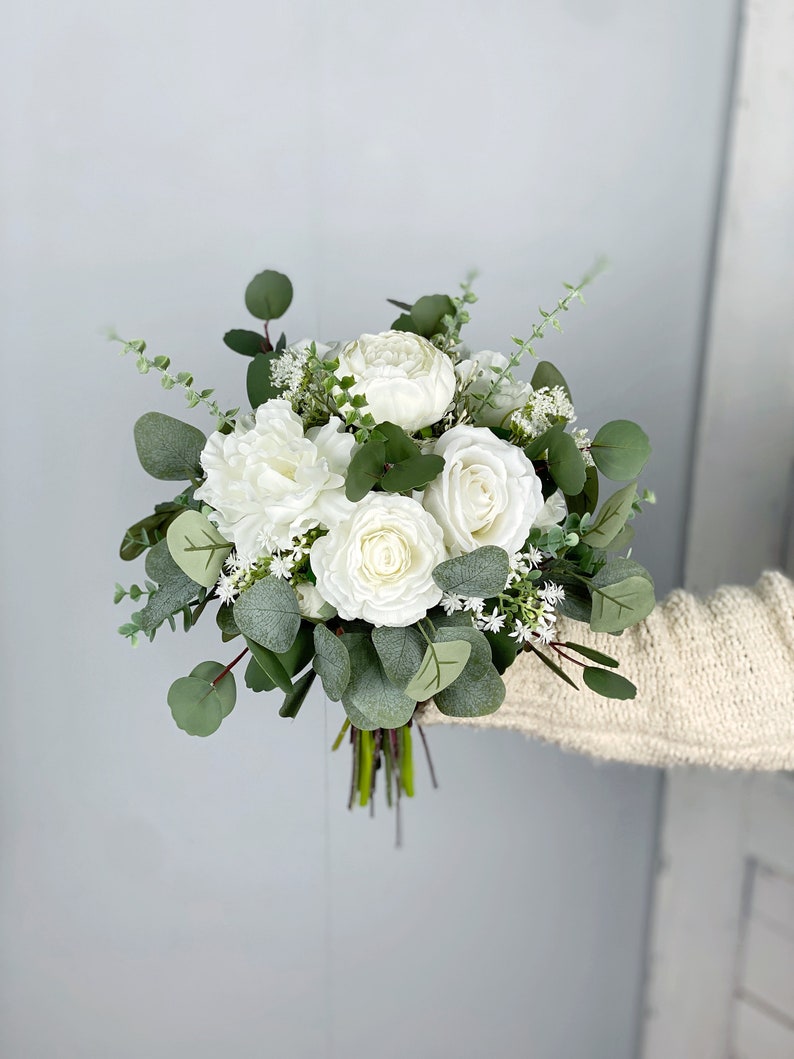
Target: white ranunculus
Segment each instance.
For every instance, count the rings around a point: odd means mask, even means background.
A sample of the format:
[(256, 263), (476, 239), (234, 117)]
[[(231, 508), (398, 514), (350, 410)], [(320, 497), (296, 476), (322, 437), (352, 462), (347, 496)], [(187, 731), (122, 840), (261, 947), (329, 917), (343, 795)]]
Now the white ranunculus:
[(442, 593), (431, 577), (433, 569), (446, 558), (441, 528), (417, 501), (405, 496), (371, 492), (357, 505), (351, 515), (312, 544), (311, 564), (317, 578), (317, 589), (334, 606), (343, 620), (362, 619), (378, 626), (404, 627), (415, 623), (440, 601)]
[(226, 538), (234, 543), (238, 551), (253, 556), (273, 547), (287, 548), (294, 538), (317, 526), (332, 527), (349, 513), (353, 506), (345, 496), (345, 475), (355, 442), (353, 436), (342, 431), (342, 421), (333, 417), (328, 424), (304, 432), (303, 422), (286, 400), (270, 400), (259, 406), (254, 415), (241, 417), (231, 434), (213, 433), (200, 456), (207, 480), (195, 493), (196, 497), (214, 509), (211, 519)]
[(562, 491), (558, 490), (549, 496), (544, 505), (532, 524), (533, 528), (538, 528), (545, 532), (562, 521), (567, 516), (567, 506)]
[(506, 356), (498, 352), (488, 350), (468, 354), (456, 364), (455, 368), (461, 388), (468, 384), (468, 394), (476, 401), (487, 393), (495, 377), (500, 376), (496, 389), (489, 399), (489, 403), (474, 413), (474, 420), (477, 425), (488, 426), (508, 426), (512, 413), (523, 407), (532, 391), (529, 383), (513, 381), (499, 374), (510, 364)]
[(336, 612), (335, 608), (325, 600), (315, 585), (309, 582), (301, 582), (293, 586), (297, 598), (299, 614), (310, 621), (326, 621), (335, 616)]
[(389, 331), (378, 334), (364, 334), (343, 348), (339, 356), (338, 378), (351, 377), (356, 381), (350, 391), (352, 395), (363, 395), (368, 403), (363, 412), (372, 414), (377, 422), (390, 421), (410, 433), (437, 422), (443, 415), (453, 400), (455, 387), (455, 374), (451, 359), (422, 337), (397, 331)]
[(445, 465), (440, 475), (425, 488), (422, 503), (443, 528), (446, 546), (453, 557), (464, 554), (486, 545), (495, 545), (512, 554), (522, 548), (531, 527), (543, 507), (541, 483), (531, 462), (519, 448), (497, 437), (485, 427), (457, 426), (444, 433), (431, 450), (445, 459)]

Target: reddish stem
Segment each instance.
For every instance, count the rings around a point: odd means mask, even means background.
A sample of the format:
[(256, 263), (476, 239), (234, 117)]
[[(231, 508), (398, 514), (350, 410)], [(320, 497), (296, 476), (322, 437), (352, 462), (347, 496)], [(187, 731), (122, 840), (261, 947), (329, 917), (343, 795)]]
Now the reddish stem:
[(250, 650), (247, 646), (232, 662), (228, 664), (216, 678), (211, 682), (212, 686), (216, 686)]

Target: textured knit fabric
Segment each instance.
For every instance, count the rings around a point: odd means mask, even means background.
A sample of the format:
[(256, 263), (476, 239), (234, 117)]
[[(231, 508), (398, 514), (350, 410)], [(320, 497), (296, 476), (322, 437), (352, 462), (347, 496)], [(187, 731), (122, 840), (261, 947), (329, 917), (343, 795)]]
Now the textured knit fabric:
[(523, 654), (505, 675), (507, 697), (496, 714), (473, 720), (454, 720), (442, 716), (433, 705), (426, 708), (421, 723), (446, 723), (513, 729), (595, 757), (660, 766), (699, 764), (736, 769), (769, 770), (794, 769), (794, 583), (778, 572), (764, 573), (755, 587), (722, 587), (704, 601), (681, 590), (674, 591), (646, 620), (617, 637), (594, 633), (581, 623), (559, 619), (557, 637), (599, 649), (621, 661), (619, 671), (638, 685), (637, 698), (624, 701), (604, 698), (588, 690), (577, 676), (578, 666), (562, 663), (581, 688), (577, 693), (530, 654)]

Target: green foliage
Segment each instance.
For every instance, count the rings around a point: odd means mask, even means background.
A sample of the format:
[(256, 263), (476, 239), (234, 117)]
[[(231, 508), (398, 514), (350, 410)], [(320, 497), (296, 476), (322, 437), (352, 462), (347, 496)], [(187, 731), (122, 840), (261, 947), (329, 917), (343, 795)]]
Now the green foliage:
[(443, 714), (453, 717), (476, 717), (485, 716), (496, 711), (504, 700), (506, 689), (495, 667), (491, 665), (478, 680), (460, 679), (436, 695), (434, 699), (436, 706)]
[(169, 525), (166, 539), (169, 551), (174, 561), (192, 580), (206, 588), (214, 587), (223, 567), (224, 562), (232, 549), (232, 544), (226, 540), (203, 513), (193, 510), (186, 510)]
[(313, 661), (314, 669), (320, 677), (325, 692), (331, 701), (339, 701), (348, 685), (351, 673), (350, 657), (341, 637), (336, 636), (324, 624), (317, 624), (314, 628), (313, 638), (315, 653)]
[(389, 680), (397, 687), (404, 690), (421, 666), (425, 654), (426, 642), (416, 625), (398, 628), (388, 627), (377, 627), (372, 630), (372, 640), (380, 661)]
[(233, 351), (248, 357), (255, 357), (257, 353), (269, 353), (269, 345), (263, 335), (253, 331), (242, 329), (234, 329), (227, 332), (223, 337), (224, 344)]
[(509, 635), (508, 630), (504, 629), (497, 632), (486, 631), (484, 635), (490, 647), (493, 664), (499, 674), (503, 674), (515, 661), (518, 651), (517, 641)]
[(262, 674), (266, 677), (266, 681), (253, 672), (246, 675), (246, 683), (249, 677), (259, 686), (251, 690), (270, 690), (277, 685), (285, 693), (290, 691), (293, 685), (291, 679), (278, 655), (249, 638), (244, 637), (252, 655), (252, 659), (257, 665)]
[(281, 317), (287, 310), (292, 302), (293, 294), (293, 287), (287, 276), (272, 270), (265, 270), (255, 276), (247, 286), (245, 294), (245, 303), (248, 310), (254, 317), (267, 321)]
[(280, 390), (272, 384), (271, 377), (272, 356), (257, 351), (248, 367), (246, 379), (247, 395), (251, 408), (255, 410), (260, 405), (271, 399), (279, 396)]
[(622, 558), (615, 558), (606, 563), (588, 583), (593, 602), (590, 627), (593, 631), (617, 633), (647, 617), (655, 606), (654, 587), (650, 574), (635, 561)]
[(137, 453), (144, 470), (155, 478), (162, 480), (183, 480), (200, 479), (203, 475), (200, 460), (201, 453), (206, 443), (205, 435), (194, 426), (158, 412), (149, 412), (138, 418), (134, 428), (134, 436)]
[(162, 540), (150, 549), (146, 557), (145, 565), (147, 576), (158, 585), (157, 590), (151, 594), (145, 607), (137, 615), (137, 621), (142, 632), (151, 639), (157, 628), (166, 620), (171, 618), (197, 599), (201, 587), (178, 567), (171, 556), (166, 541)]
[(618, 661), (603, 653), (590, 647), (578, 644), (567, 640), (564, 645), (568, 648), (588, 659), (601, 665), (612, 667), (616, 667), (619, 665)]
[(565, 426), (564, 422), (556, 423), (524, 447), (524, 452), (528, 459), (533, 460), (538, 460), (543, 458), (549, 447), (557, 437), (563, 434)]
[(572, 399), (570, 390), (564, 377), (560, 371), (549, 361), (539, 361), (533, 373), (531, 380), (531, 385), (534, 390), (541, 389), (545, 387), (552, 389), (556, 387), (561, 387), (569, 398)]
[(586, 667), (583, 672), (584, 683), (593, 691), (602, 696), (622, 700), (634, 699), (637, 691), (636, 686), (626, 678), (609, 670), (592, 667)]
[(596, 466), (607, 478), (618, 481), (625, 481), (637, 477), (643, 469), (651, 453), (651, 447), (647, 435), (636, 423), (626, 420), (614, 420), (601, 427), (591, 442), (590, 451)]
[(252, 691), (256, 693), (273, 691), (277, 685), (260, 666), (255, 657), (252, 656), (247, 665), (244, 678), (246, 686)]
[(164, 537), (171, 522), (185, 510), (184, 505), (174, 502), (170, 502), (156, 505), (154, 513), (138, 521), (126, 531), (119, 550), (120, 557), (126, 561), (131, 561), (139, 556)]
[(592, 547), (605, 548), (616, 538), (623, 528), (632, 510), (632, 506), (636, 497), (636, 483), (632, 482), (614, 493), (606, 500), (583, 536), (584, 540)]
[(380, 481), (385, 472), (386, 446), (384, 441), (376, 439), (371, 439), (362, 443), (355, 449), (348, 468), (345, 489), (347, 499), (353, 502), (358, 502)]
[(220, 662), (205, 662), (196, 667), (188, 677), (179, 678), (170, 687), (167, 700), (177, 726), (190, 735), (206, 737), (216, 731), (224, 717), (230, 713), (234, 706), (236, 698), (236, 687), (233, 675), (229, 672), (216, 684), (212, 683), (226, 669)]
[(341, 638), (350, 655), (351, 675), (349, 683), (342, 696), (342, 704), (355, 727), (371, 730), (377, 728), (397, 728), (405, 724), (412, 715), (417, 702), (393, 685), (386, 675), (369, 635), (359, 633), (347, 633)]
[(571, 435), (562, 431), (553, 436), (549, 442), (547, 459), (549, 471), (556, 485), (565, 493), (575, 495), (584, 488), (586, 480), (586, 467), (581, 453)]
[(381, 485), (384, 491), (395, 493), (407, 493), (416, 490), (421, 490), (441, 473), (445, 462), (442, 456), (434, 454), (421, 454), (396, 464), (387, 470), (381, 481)]
[(235, 622), (243, 634), (277, 654), (285, 652), (293, 645), (301, 624), (295, 592), (285, 580), (270, 575), (255, 582), (238, 597), (233, 608)]
[(581, 517), (587, 513), (593, 514), (597, 507), (599, 492), (599, 481), (597, 469), (592, 466), (587, 466), (585, 473), (585, 481), (582, 489), (576, 495), (565, 494), (565, 500), (569, 514), (577, 514)]
[(529, 642), (527, 645), (532, 653), (537, 657), (554, 673), (565, 682), (575, 689), (579, 690), (577, 685), (565, 671), (555, 662)]
[(399, 307), (408, 310), (392, 323), (392, 329), (414, 333), (428, 339), (444, 332), (443, 322), (445, 317), (451, 317), (455, 312), (455, 306), (450, 296), (438, 294), (420, 297), (411, 307), (404, 303), (399, 303)]
[(424, 701), (431, 698), (456, 680), (464, 670), (472, 649), (471, 643), (461, 639), (456, 639), (446, 642), (428, 643), (420, 668), (405, 688), (405, 694), (418, 701)]
[(445, 591), (467, 597), (487, 598), (498, 594), (504, 589), (509, 575), (509, 557), (503, 549), (493, 546), (484, 546), (470, 553), (444, 561), (433, 570), (433, 578), (436, 584)]
[(221, 605), (216, 613), (216, 623), (221, 632), (223, 641), (226, 642), (239, 635), (240, 631), (234, 620), (233, 607), (230, 603)]
[(279, 716), (286, 718), (295, 718), (303, 704), (317, 674), (314, 670), (309, 670), (298, 680), (286, 695), (283, 703), (279, 710)]

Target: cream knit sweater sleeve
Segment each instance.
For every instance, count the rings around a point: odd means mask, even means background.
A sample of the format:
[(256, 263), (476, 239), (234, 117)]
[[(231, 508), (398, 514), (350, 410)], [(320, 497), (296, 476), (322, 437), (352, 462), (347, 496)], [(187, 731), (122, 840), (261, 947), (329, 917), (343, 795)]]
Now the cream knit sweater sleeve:
[[(433, 705), (426, 708), (421, 723), (448, 723), (512, 729), (597, 757), (658, 766), (697, 764), (739, 769), (774, 770), (794, 768), (794, 584), (780, 573), (765, 573), (754, 587), (723, 587), (703, 601), (681, 590), (673, 591), (646, 620), (617, 637), (593, 633), (580, 623), (559, 619), (558, 637), (598, 648), (620, 660), (620, 671), (639, 687), (636, 699), (623, 701), (603, 698), (588, 690), (580, 680), (578, 693), (552, 674), (536, 657), (524, 653), (505, 675), (507, 697), (496, 714), (473, 720), (454, 720), (442, 716)], [(577, 666), (565, 664), (575, 680)]]

